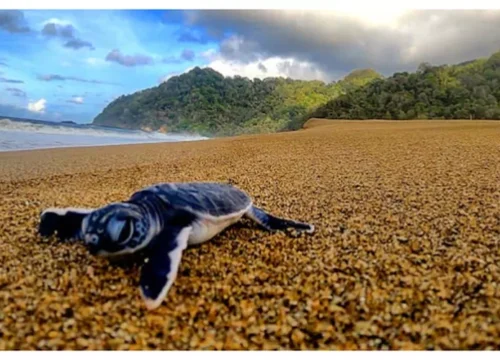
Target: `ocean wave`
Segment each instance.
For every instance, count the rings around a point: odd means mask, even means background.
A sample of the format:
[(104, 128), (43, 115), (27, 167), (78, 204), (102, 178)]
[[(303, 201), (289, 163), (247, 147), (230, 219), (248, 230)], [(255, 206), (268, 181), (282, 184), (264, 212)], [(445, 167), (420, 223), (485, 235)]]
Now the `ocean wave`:
[(124, 138), (134, 140), (138, 142), (163, 141), (167, 142), (188, 141), (204, 140), (208, 138), (202, 136), (178, 134), (167, 134), (155, 132), (148, 132), (137, 130), (127, 130), (106, 128), (89, 125), (69, 124), (63, 124), (59, 123), (49, 124), (46, 122), (31, 122), (7, 119), (8, 118), (0, 119), (0, 131), (35, 133), (42, 134), (84, 136), (118, 138)]

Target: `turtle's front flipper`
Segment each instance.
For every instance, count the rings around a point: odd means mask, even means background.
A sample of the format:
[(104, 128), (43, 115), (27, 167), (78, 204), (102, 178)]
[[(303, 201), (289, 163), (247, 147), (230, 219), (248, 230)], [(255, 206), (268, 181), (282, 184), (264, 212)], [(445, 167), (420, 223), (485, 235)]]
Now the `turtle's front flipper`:
[(75, 208), (50, 208), (43, 211), (40, 216), (40, 222), (38, 231), (41, 236), (51, 236), (57, 231), (58, 238), (62, 240), (67, 240), (72, 238), (77, 239), (80, 237), (80, 231), (83, 219), (95, 209)]
[(279, 218), (267, 213), (263, 210), (257, 207), (252, 206), (245, 215), (250, 218), (269, 231), (280, 230), (286, 230), (291, 228), (295, 229), (299, 231), (304, 231), (308, 233), (313, 233), (315, 229), (313, 225), (292, 220), (287, 219)]
[(163, 301), (176, 278), (183, 250), (187, 247), (188, 238), (193, 227), (189, 226), (184, 227), (178, 226), (166, 226), (153, 240), (141, 270), (140, 281), (140, 289), (142, 297), (148, 310), (152, 310), (158, 307)]

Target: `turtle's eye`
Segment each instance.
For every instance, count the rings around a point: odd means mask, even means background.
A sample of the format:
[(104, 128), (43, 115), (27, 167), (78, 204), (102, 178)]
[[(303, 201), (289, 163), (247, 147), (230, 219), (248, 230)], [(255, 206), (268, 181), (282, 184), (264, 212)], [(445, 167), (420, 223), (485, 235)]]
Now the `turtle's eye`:
[(125, 224), (122, 229), (119, 236), (118, 241), (120, 243), (124, 243), (128, 241), (132, 236), (134, 232), (134, 229), (132, 220), (128, 219), (125, 222)]
[(133, 228), (133, 224), (131, 219), (121, 220), (115, 220), (110, 222), (108, 226), (108, 232), (111, 239), (115, 242), (119, 243), (123, 243), (129, 240), (133, 234), (134, 229)]

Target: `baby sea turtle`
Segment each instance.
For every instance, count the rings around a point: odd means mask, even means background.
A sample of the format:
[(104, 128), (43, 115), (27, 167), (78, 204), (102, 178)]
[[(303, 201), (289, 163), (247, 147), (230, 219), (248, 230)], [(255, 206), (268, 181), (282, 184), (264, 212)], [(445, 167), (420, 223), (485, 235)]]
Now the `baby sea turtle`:
[(231, 185), (205, 182), (193, 182), (189, 183), (163, 183), (148, 187), (134, 193), (127, 201), (112, 203), (97, 209), (69, 208), (49, 208), (42, 212), (39, 228), (40, 235), (49, 236), (57, 232), (58, 237), (62, 240), (74, 239), (82, 241), (88, 248), (91, 254), (109, 257), (124, 255), (140, 254), (143, 261), (140, 277), (140, 292), (148, 309), (155, 309), (160, 305), (175, 280), (183, 251), (189, 245), (199, 244), (209, 240), (226, 228), (246, 216), (268, 231), (283, 230), (290, 228), (309, 233), (314, 233), (314, 225), (276, 217), (253, 205), (253, 201), (247, 193)]

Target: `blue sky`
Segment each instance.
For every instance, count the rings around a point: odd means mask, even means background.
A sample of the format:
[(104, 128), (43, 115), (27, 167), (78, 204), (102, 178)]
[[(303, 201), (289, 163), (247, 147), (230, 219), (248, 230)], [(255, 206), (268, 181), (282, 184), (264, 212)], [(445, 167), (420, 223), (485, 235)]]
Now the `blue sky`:
[[(195, 27), (189, 28), (183, 26), (183, 14), (177, 11), (23, 11), (24, 20), (4, 21), (4, 26), (0, 28), (0, 73), (2, 91), (0, 115), (21, 116), (50, 120), (72, 120), (78, 122), (90, 122), (111, 100), (120, 95), (158, 85), (163, 77), (173, 73), (181, 73), (188, 68), (205, 65), (210, 60), (202, 54), (216, 46), (215, 42), (198, 38), (200, 33)], [(27, 26), (31, 31), (22, 31)]]
[(422, 61), (436, 65), (456, 63), (490, 55), (500, 49), (500, 10), (404, 10), (387, 7), (377, 7), (372, 9), (335, 11), (295, 10), (175, 10), (141, 11), (75, 10), (60, 11), (46, 10), (0, 10), (0, 115), (59, 121), (64, 119), (88, 124), (110, 102), (118, 96), (158, 85), (172, 76), (188, 71), (196, 66), (210, 67), (226, 76), (241, 75), (252, 79), (279, 76), (308, 80), (336, 81), (355, 69), (372, 68), (387, 76), (398, 71), (414, 71)]

